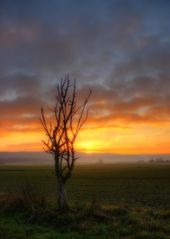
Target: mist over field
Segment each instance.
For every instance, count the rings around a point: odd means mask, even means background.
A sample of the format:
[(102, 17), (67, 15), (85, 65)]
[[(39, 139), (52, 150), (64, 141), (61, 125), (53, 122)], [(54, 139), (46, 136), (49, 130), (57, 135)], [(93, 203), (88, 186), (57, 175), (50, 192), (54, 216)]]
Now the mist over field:
[[(151, 160), (160, 159), (169, 161), (170, 159), (170, 155), (168, 154), (142, 154), (136, 155), (116, 154), (108, 154), (102, 153), (104, 154), (92, 153), (77, 153), (78, 157), (76, 164), (94, 164), (115, 163), (141, 163), (150, 162)], [(53, 158), (51, 155), (47, 154), (44, 152), (0, 152), (0, 164), (26, 164), (24, 165), (30, 164), (34, 165), (35, 164), (45, 164), (49, 165), (53, 164)]]

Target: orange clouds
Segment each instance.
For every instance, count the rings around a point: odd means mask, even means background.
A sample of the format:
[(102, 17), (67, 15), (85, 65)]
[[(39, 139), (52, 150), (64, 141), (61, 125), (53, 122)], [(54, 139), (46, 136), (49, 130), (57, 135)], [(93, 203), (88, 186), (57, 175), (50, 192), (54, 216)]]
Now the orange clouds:
[[(93, 93), (93, 95), (90, 102), (89, 117), (85, 126), (80, 133), (76, 146), (77, 150), (88, 153), (121, 153), (125, 154), (154, 153), (169, 153), (170, 135), (170, 107), (169, 95), (160, 95), (152, 94), (148, 95), (146, 91), (141, 96), (136, 96), (137, 91), (133, 94), (122, 96), (120, 95), (120, 91), (113, 88), (108, 88), (101, 86), (91, 86)], [(43, 104), (44, 98), (29, 95), (10, 100), (0, 100), (0, 110), (2, 114), (0, 116), (0, 151), (42, 151), (42, 145), (41, 140), (45, 137), (39, 121), (40, 107)], [(79, 97), (84, 95), (88, 87), (86, 86), (80, 89), (79, 93)], [(82, 100), (78, 97), (78, 101)]]
[(169, 138), (170, 129), (169, 131), (170, 124), (165, 126), (159, 125), (161, 126), (146, 126), (134, 125), (130, 128), (129, 128), (107, 127), (91, 129), (85, 129), (80, 133), (79, 140), (77, 143), (77, 148), (85, 152), (89, 153), (94, 152), (103, 153), (119, 153), (124, 154), (157, 153), (169, 153), (170, 137)]

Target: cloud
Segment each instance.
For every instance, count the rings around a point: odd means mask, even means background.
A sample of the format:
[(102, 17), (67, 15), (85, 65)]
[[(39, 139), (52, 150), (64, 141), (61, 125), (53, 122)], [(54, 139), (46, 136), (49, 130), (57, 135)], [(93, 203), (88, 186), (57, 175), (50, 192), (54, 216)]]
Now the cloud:
[(0, 99), (2, 100), (4, 95), (6, 95), (12, 93), (16, 95), (16, 97), (18, 96), (35, 95), (37, 96), (41, 94), (42, 81), (41, 83), (41, 81), (37, 76), (30, 73), (28, 74), (20, 72), (16, 72), (18, 73), (9, 74), (9, 73), (5, 75), (1, 75), (0, 80), (1, 84), (0, 93)]
[(64, 1), (28, 1), (14, 1), (7, 0), (0, 2), (0, 62), (0, 122), (1, 132), (10, 131), (36, 131), (40, 128), (36, 120), (39, 115), (39, 110), (41, 106), (53, 101), (55, 93), (55, 87), (59, 78), (70, 72), (72, 77), (77, 79), (77, 84), (79, 91), (78, 101), (81, 102), (87, 93), (90, 87), (93, 93), (89, 103), (90, 108), (88, 124), (89, 128), (103, 127), (124, 128), (144, 124), (167, 124), (170, 119), (169, 110), (170, 90), (170, 32), (168, 26), (169, 20), (167, 1), (147, 2), (117, 0), (113, 1), (89, 1), (84, 2)]
[(38, 97), (37, 99), (34, 95), (34, 97), (19, 97), (14, 100), (9, 100), (1, 101), (0, 103), (0, 107), (1, 117), (7, 118), (13, 115), (14, 117), (18, 115), (31, 114), (36, 114), (38, 109), (39, 109), (42, 102)]

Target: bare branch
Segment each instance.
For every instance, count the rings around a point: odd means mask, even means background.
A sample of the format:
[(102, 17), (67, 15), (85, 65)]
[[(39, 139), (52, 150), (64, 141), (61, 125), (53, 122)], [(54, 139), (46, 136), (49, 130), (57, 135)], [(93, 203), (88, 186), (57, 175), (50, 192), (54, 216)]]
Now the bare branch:
[[(61, 79), (60, 84), (57, 85), (56, 90), (56, 94), (55, 103), (53, 107), (48, 107), (48, 111), (50, 112), (50, 119), (48, 120), (48, 118), (43, 108), (41, 108), (41, 118), (40, 120), (47, 139), (48, 140), (43, 140), (44, 148), (45, 152), (52, 154), (54, 156), (55, 164), (55, 170), (58, 182), (66, 184), (65, 183), (71, 176), (74, 165), (77, 158), (75, 155), (75, 150), (74, 145), (79, 132), (86, 121), (88, 117), (88, 113), (87, 104), (89, 100), (91, 93), (91, 89), (89, 92), (82, 105), (78, 105), (77, 99), (76, 88), (76, 81), (74, 80), (72, 85), (68, 74), (64, 79)], [(52, 120), (51, 118), (52, 114)]]

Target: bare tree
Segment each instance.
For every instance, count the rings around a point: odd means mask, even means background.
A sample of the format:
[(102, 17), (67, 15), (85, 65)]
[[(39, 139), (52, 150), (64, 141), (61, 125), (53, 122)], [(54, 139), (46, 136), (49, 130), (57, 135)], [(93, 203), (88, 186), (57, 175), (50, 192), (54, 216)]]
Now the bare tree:
[(91, 89), (81, 105), (78, 105), (76, 91), (76, 81), (72, 81), (68, 75), (63, 79), (61, 79), (60, 84), (57, 85), (56, 92), (56, 96), (55, 103), (54, 107), (50, 108), (48, 107), (49, 111), (49, 115), (45, 114), (43, 107), (41, 110), (41, 123), (45, 132), (47, 140), (43, 141), (45, 148), (44, 147), (45, 152), (52, 154), (54, 159), (55, 165), (55, 172), (57, 180), (58, 186), (58, 207), (61, 209), (65, 209), (69, 207), (66, 195), (65, 185), (67, 181), (71, 177), (75, 162), (77, 158), (75, 155), (75, 142), (77, 138), (79, 132), (81, 128), (87, 119), (88, 115), (87, 103), (91, 94)]

